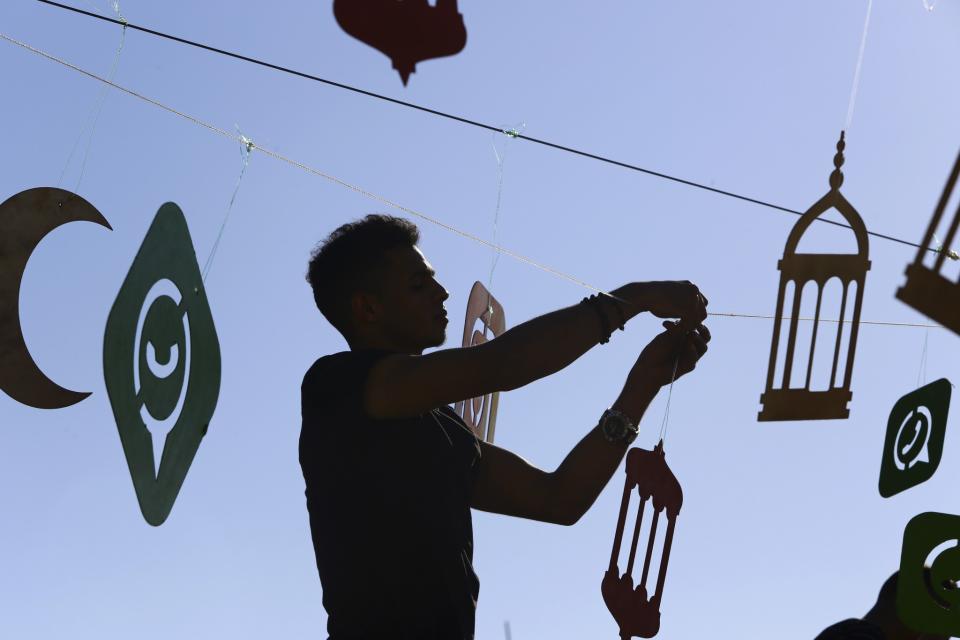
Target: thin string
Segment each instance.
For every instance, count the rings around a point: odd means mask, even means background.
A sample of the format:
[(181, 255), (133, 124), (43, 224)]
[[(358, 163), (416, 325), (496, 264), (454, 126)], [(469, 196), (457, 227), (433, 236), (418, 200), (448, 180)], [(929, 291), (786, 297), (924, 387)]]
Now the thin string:
[[(933, 328), (943, 329), (942, 325), (923, 323), (908, 323), (877, 321), (860, 320), (859, 325), (866, 325), (903, 327), (924, 328), (928, 329)], [(744, 318), (777, 320), (777, 316), (754, 314), (749, 314), (718, 312), (708, 312), (708, 316), (717, 317)], [(814, 321), (838, 324), (842, 323), (847, 324), (852, 324), (852, 320), (844, 320), (821, 318), (799, 317), (795, 320), (805, 322), (810, 321)], [(782, 321), (792, 321), (793, 319), (785, 316)]]
[(206, 284), (206, 279), (213, 262), (226, 226), (233, 208), (235, 200), (241, 185), (245, 172), (250, 160), (251, 152), (255, 145), (251, 140), (240, 133), (238, 127), (238, 134), (241, 145), (241, 160), (242, 160), (240, 172), (223, 220), (221, 224), (213, 246), (202, 271), (202, 281)]
[[(103, 86), (94, 105), (72, 147), (57, 183), (58, 187), (62, 184), (67, 171), (73, 159), (75, 153), (89, 126), (90, 131), (82, 158), (80, 170), (74, 191), (78, 191), (84, 175), (88, 156), (109, 87)], [(112, 7), (121, 25), (121, 31), (120, 40), (108, 76), (110, 80), (114, 78), (125, 42), (125, 38), (127, 27), (127, 22), (120, 11), (119, 0), (113, 0)]]
[(924, 335), (924, 339), (921, 354), (920, 365), (918, 373), (917, 388), (921, 387), (924, 384), (926, 384), (927, 374), (928, 341), (929, 335), (928, 330)]
[[(518, 127), (509, 128), (502, 130), (502, 135), (506, 136), (506, 141), (502, 154), (497, 148), (497, 137), (493, 139), (491, 143), (497, 165), (498, 178), (497, 183), (497, 191), (493, 221), (493, 225), (491, 243), (496, 246), (498, 239), (498, 232), (502, 198), (504, 171), (504, 164), (507, 146), (511, 140), (517, 137), (525, 126), (522, 122)], [(493, 288), (493, 278), (499, 258), (500, 252), (494, 249), (492, 253), (490, 272), (488, 278), (487, 290), (488, 294), (487, 307), (488, 321), (484, 325), (484, 336), (487, 336), (488, 325), (492, 325), (494, 312), (491, 299)]]
[(844, 130), (849, 131), (852, 121), (858, 92), (860, 83), (861, 71), (872, 11), (873, 0), (868, 0), (867, 10), (862, 35), (849, 102), (847, 115)]
[[(158, 37), (288, 74), (439, 117), (494, 132), (501, 132), (498, 127), (461, 116), (445, 112), (327, 79), (318, 76), (183, 38), (130, 23), (129, 28)], [(675, 176), (546, 140), (519, 134), (514, 136), (532, 143), (691, 187), (801, 217), (804, 212)], [(120, 23), (116, 20), (51, 0), (36, 0), (42, 3), (78, 14), (104, 21)], [(915, 248), (922, 248), (919, 244), (877, 232), (867, 230), (868, 235)], [(844, 223), (820, 217), (815, 221), (847, 229), (852, 228)], [(923, 247), (928, 251), (934, 251), (930, 248)]]
[[(580, 279), (535, 261), (527, 257), (422, 213), (364, 189), (264, 147), (252, 145), (251, 149), (351, 190), (365, 197), (423, 220), (450, 232), (492, 249), (525, 264), (599, 294), (606, 295), (625, 304), (630, 303)], [(246, 144), (251, 142), (241, 135), (234, 134), (120, 85), (4, 34), (0, 32), (0, 38), (38, 55), (112, 87), (122, 92), (166, 111), (223, 137)], [(861, 320), (860, 325), (871, 325), (931, 328), (944, 328), (939, 325), (927, 324), (884, 322)], [(712, 312), (707, 315), (718, 317), (731, 317), (765, 319), (776, 319), (776, 316)], [(822, 319), (823, 323), (840, 321)], [(797, 318), (803, 321), (814, 320), (810, 318)]]
[(679, 354), (675, 360), (675, 361), (669, 387), (665, 410), (661, 425), (659, 440), (661, 443), (664, 441), (669, 423), (669, 418), (673, 387), (676, 377), (679, 361)]

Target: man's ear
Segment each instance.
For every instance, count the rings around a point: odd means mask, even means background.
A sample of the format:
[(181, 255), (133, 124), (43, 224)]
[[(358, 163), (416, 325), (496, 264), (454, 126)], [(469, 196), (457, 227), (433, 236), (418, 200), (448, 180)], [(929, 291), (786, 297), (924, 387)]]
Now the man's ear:
[(379, 317), (382, 307), (377, 297), (369, 293), (363, 292), (355, 292), (351, 297), (351, 313), (355, 323), (362, 325), (368, 325), (374, 323)]

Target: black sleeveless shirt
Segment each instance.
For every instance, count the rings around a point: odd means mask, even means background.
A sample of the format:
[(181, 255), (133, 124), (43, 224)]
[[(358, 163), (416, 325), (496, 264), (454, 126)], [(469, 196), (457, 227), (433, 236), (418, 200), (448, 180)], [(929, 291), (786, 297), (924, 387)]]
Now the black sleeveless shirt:
[(339, 353), (321, 358), (307, 371), (302, 384), (302, 427), (298, 454), (306, 485), (307, 506), (331, 640), (379, 638), (429, 638), (467, 640), (474, 638), (474, 621), (479, 582), (472, 566), (473, 541), (470, 506), (473, 483), (480, 455), (479, 440), (453, 410), (444, 406), (410, 419), (376, 420), (364, 414), (362, 398), (367, 375), (375, 363), (390, 352), (364, 350)]

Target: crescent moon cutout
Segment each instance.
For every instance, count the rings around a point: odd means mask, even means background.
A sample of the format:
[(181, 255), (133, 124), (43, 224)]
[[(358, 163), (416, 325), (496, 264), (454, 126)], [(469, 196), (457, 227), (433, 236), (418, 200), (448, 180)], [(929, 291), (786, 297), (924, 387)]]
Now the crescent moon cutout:
[(65, 190), (49, 187), (41, 187), (20, 192), (0, 204), (0, 388), (13, 399), (29, 406), (45, 409), (63, 408), (77, 403), (88, 397), (91, 393), (71, 391), (56, 384), (45, 375), (34, 361), (25, 343), (20, 322), (19, 297), (22, 278), (27, 263), (35, 248), (48, 233), (68, 222), (86, 221), (95, 223), (112, 230), (111, 226), (95, 207), (79, 196)]

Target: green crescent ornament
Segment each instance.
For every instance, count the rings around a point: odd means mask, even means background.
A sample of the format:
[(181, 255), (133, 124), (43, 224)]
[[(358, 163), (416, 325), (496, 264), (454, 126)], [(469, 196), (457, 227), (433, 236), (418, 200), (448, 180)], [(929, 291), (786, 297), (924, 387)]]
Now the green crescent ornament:
[(158, 210), (108, 316), (104, 339), (104, 371), (106, 386), (141, 512), (148, 523), (158, 527), (168, 516), (213, 415), (219, 393), (221, 370), (219, 343), (185, 216), (177, 205), (168, 202)]

